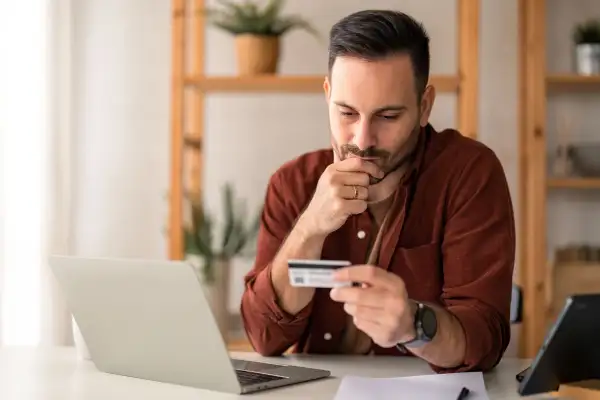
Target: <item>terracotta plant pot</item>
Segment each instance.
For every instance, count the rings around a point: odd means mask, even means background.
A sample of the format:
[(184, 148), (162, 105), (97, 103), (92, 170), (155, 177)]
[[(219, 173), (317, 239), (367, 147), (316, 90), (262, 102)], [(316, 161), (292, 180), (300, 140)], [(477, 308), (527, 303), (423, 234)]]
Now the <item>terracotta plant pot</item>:
[(236, 36), (235, 41), (238, 69), (239, 75), (249, 75), (272, 74), (277, 73), (280, 49), (280, 41), (278, 36), (264, 36), (249, 34), (241, 34)]

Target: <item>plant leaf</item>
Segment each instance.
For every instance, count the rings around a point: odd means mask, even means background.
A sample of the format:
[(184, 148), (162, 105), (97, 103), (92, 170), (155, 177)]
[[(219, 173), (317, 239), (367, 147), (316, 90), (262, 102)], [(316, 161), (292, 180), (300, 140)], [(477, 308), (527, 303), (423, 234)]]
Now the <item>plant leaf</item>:
[(573, 39), (576, 44), (596, 44), (600, 43), (600, 19), (589, 19), (575, 26), (573, 30)]
[(217, 2), (222, 5), (224, 9), (229, 11), (231, 16), (236, 18), (239, 19), (247, 18), (245, 11), (245, 9), (244, 4), (240, 4), (236, 2), (232, 1), (224, 0), (217, 0)]
[(202, 254), (196, 243), (196, 236), (193, 231), (188, 230), (184, 230), (184, 254), (202, 255)]
[(282, 0), (270, 0), (265, 6), (262, 13), (262, 18), (257, 23), (257, 30), (263, 32), (267, 33), (272, 31), (271, 27), (275, 24), (280, 13), (283, 4)]
[(206, 9), (205, 12), (209, 21), (215, 26), (232, 34), (236, 35), (246, 33), (259, 35), (278, 36), (292, 29), (304, 29), (319, 39), (319, 33), (306, 21), (299, 16), (293, 16), (281, 17), (281, 13), (283, 6), (283, 0), (270, 0), (261, 10), (255, 2), (248, 0), (242, 3), (237, 3), (227, 0), (218, 0), (221, 6), (221, 10), (213, 9)]
[(198, 247), (202, 253), (206, 257), (210, 257), (214, 256), (214, 252), (212, 244), (213, 240), (213, 236), (212, 227), (213, 225), (211, 216), (204, 215), (203, 219), (203, 223), (196, 231), (196, 242)]
[(214, 282), (215, 278), (214, 265), (214, 257), (210, 256), (211, 257), (205, 257), (204, 260), (204, 264), (202, 269), (203, 275), (205, 282), (210, 283)]
[(239, 220), (234, 221), (234, 226), (229, 240), (226, 247), (223, 248), (223, 254), (228, 258), (234, 257), (237, 253), (236, 249), (239, 247), (240, 241), (243, 241), (244, 232), (243, 231), (243, 227)]
[(305, 30), (314, 36), (318, 38), (320, 33), (312, 26), (309, 22), (298, 16), (289, 16), (280, 18), (273, 26), (273, 31), (278, 35), (282, 35), (294, 29), (301, 29)]
[(223, 203), (224, 210), (225, 224), (222, 241), (221, 248), (227, 247), (229, 241), (235, 227), (234, 212), (233, 194), (233, 190), (230, 184), (226, 184), (223, 188), (223, 192), (224, 204)]

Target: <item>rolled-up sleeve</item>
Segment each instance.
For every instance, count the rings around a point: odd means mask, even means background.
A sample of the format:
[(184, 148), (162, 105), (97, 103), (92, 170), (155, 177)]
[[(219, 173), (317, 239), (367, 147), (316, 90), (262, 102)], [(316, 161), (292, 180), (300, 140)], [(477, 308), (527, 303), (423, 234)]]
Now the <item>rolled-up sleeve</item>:
[(443, 252), (444, 286), (441, 300), (448, 311), (453, 314), (463, 327), (466, 339), (466, 352), (463, 364), (454, 368), (432, 367), (439, 372), (484, 371), (492, 369), (499, 363), (510, 341), (510, 306), (515, 255), (515, 227), (512, 202), (504, 171), (500, 162), (491, 150), (484, 148), (478, 155), (468, 162), (452, 186), (448, 203), (448, 218), (444, 235)]
[(280, 173), (276, 172), (269, 181), (261, 218), (261, 222), (257, 240), (257, 250), (255, 262), (253, 268), (244, 278), (245, 286), (241, 301), (241, 315), (248, 338), (255, 351), (262, 355), (271, 356), (280, 355), (297, 342), (306, 328), (312, 305), (312, 302), (295, 315), (290, 315), (278, 305), (277, 296), (274, 290), (271, 279), (271, 263), (283, 242), (293, 227), (297, 216), (297, 207), (293, 207), (289, 202), (293, 197), (284, 185)]

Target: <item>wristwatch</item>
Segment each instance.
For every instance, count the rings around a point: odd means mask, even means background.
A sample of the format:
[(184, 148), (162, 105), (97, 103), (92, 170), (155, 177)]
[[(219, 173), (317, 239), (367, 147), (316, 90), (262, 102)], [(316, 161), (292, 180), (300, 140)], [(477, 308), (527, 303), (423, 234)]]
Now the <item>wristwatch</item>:
[(435, 311), (430, 307), (422, 303), (417, 303), (417, 307), (414, 318), (414, 326), (416, 334), (414, 338), (406, 342), (398, 343), (398, 346), (403, 346), (409, 348), (414, 348), (419, 347), (433, 340), (437, 332), (437, 319)]

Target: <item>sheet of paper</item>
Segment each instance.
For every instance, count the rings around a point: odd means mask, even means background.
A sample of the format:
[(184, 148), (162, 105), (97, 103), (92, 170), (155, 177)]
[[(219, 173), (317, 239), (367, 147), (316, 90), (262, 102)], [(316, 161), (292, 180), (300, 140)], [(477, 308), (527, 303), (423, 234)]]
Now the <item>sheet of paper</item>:
[(452, 400), (456, 399), (462, 388), (466, 387), (471, 390), (468, 400), (489, 400), (482, 374), (478, 372), (467, 372), (469, 373), (438, 374), (392, 378), (372, 378), (353, 376), (345, 376), (339, 387), (334, 400), (358, 400), (365, 399), (392, 400), (405, 399)]

